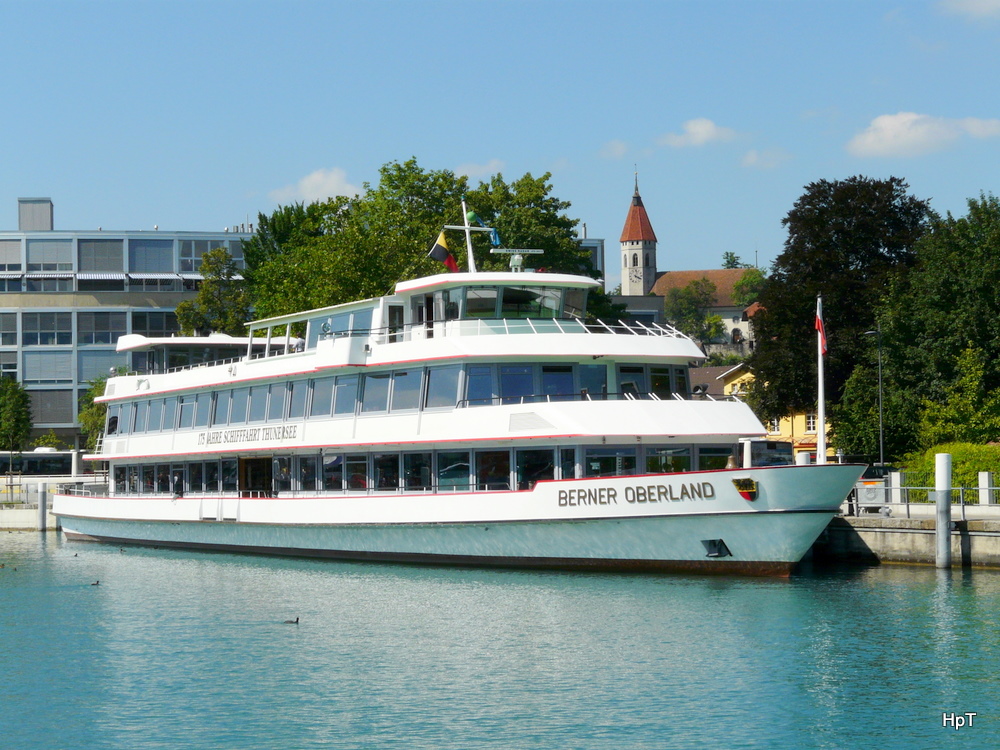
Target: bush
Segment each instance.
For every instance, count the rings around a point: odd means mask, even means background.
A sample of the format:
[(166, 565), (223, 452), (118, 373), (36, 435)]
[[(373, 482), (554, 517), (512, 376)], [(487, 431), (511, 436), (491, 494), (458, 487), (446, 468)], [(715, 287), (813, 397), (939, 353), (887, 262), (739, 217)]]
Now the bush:
[[(952, 487), (974, 488), (978, 486), (978, 472), (985, 471), (993, 472), (997, 478), (994, 482), (1000, 479), (1000, 445), (987, 445), (967, 443), (946, 443), (933, 447), (922, 453), (911, 454), (901, 463), (908, 474), (906, 484), (933, 487), (935, 483), (936, 461), (936, 453), (947, 453), (952, 455)], [(926, 499), (926, 492), (919, 492), (919, 499)], [(918, 500), (917, 493), (911, 493), (911, 500)]]

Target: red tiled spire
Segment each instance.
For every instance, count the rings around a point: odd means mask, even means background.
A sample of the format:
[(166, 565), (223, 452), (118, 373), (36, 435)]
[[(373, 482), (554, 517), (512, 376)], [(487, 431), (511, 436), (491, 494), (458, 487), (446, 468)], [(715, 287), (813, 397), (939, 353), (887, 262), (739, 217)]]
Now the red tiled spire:
[(656, 237), (640, 196), (636, 177), (635, 191), (632, 200), (620, 240), (620, 242), (657, 242)]

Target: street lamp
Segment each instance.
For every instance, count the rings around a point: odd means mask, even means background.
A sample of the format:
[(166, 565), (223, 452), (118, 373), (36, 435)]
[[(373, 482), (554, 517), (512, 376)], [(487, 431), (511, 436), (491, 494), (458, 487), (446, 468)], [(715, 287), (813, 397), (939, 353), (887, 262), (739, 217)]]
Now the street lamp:
[(872, 335), (876, 336), (878, 355), (878, 391), (879, 413), (879, 442), (880, 460), (879, 465), (884, 467), (884, 432), (883, 409), (883, 390), (882, 367), (882, 341), (880, 325), (874, 330), (865, 331), (863, 335), (867, 336)]

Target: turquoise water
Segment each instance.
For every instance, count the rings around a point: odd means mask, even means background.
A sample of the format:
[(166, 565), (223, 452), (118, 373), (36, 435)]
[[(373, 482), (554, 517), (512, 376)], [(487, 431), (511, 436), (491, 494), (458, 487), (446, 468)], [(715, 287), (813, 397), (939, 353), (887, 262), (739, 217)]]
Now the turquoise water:
[[(897, 567), (816, 571), (788, 580), (572, 574), (351, 564), (67, 543), (53, 534), (1, 533), (0, 547), (0, 746), (7, 750), (62, 748), (989, 748), (1000, 747), (1000, 574)], [(942, 713), (976, 712), (972, 727), (943, 728)]]

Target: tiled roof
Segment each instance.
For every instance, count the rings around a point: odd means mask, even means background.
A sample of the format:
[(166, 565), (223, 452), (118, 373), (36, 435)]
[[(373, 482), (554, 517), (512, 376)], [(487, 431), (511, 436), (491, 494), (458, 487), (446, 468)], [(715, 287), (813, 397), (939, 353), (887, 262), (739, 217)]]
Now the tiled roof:
[(638, 242), (642, 241), (653, 242), (657, 241), (656, 237), (638, 191), (638, 187), (636, 187), (620, 240), (620, 242)]
[(658, 277), (652, 288), (651, 293), (660, 296), (665, 296), (670, 289), (680, 289), (695, 281), (705, 278), (716, 286), (716, 307), (730, 307), (734, 306), (733, 298), (734, 286), (742, 277), (746, 269), (739, 269), (715, 269), (665, 272)]

